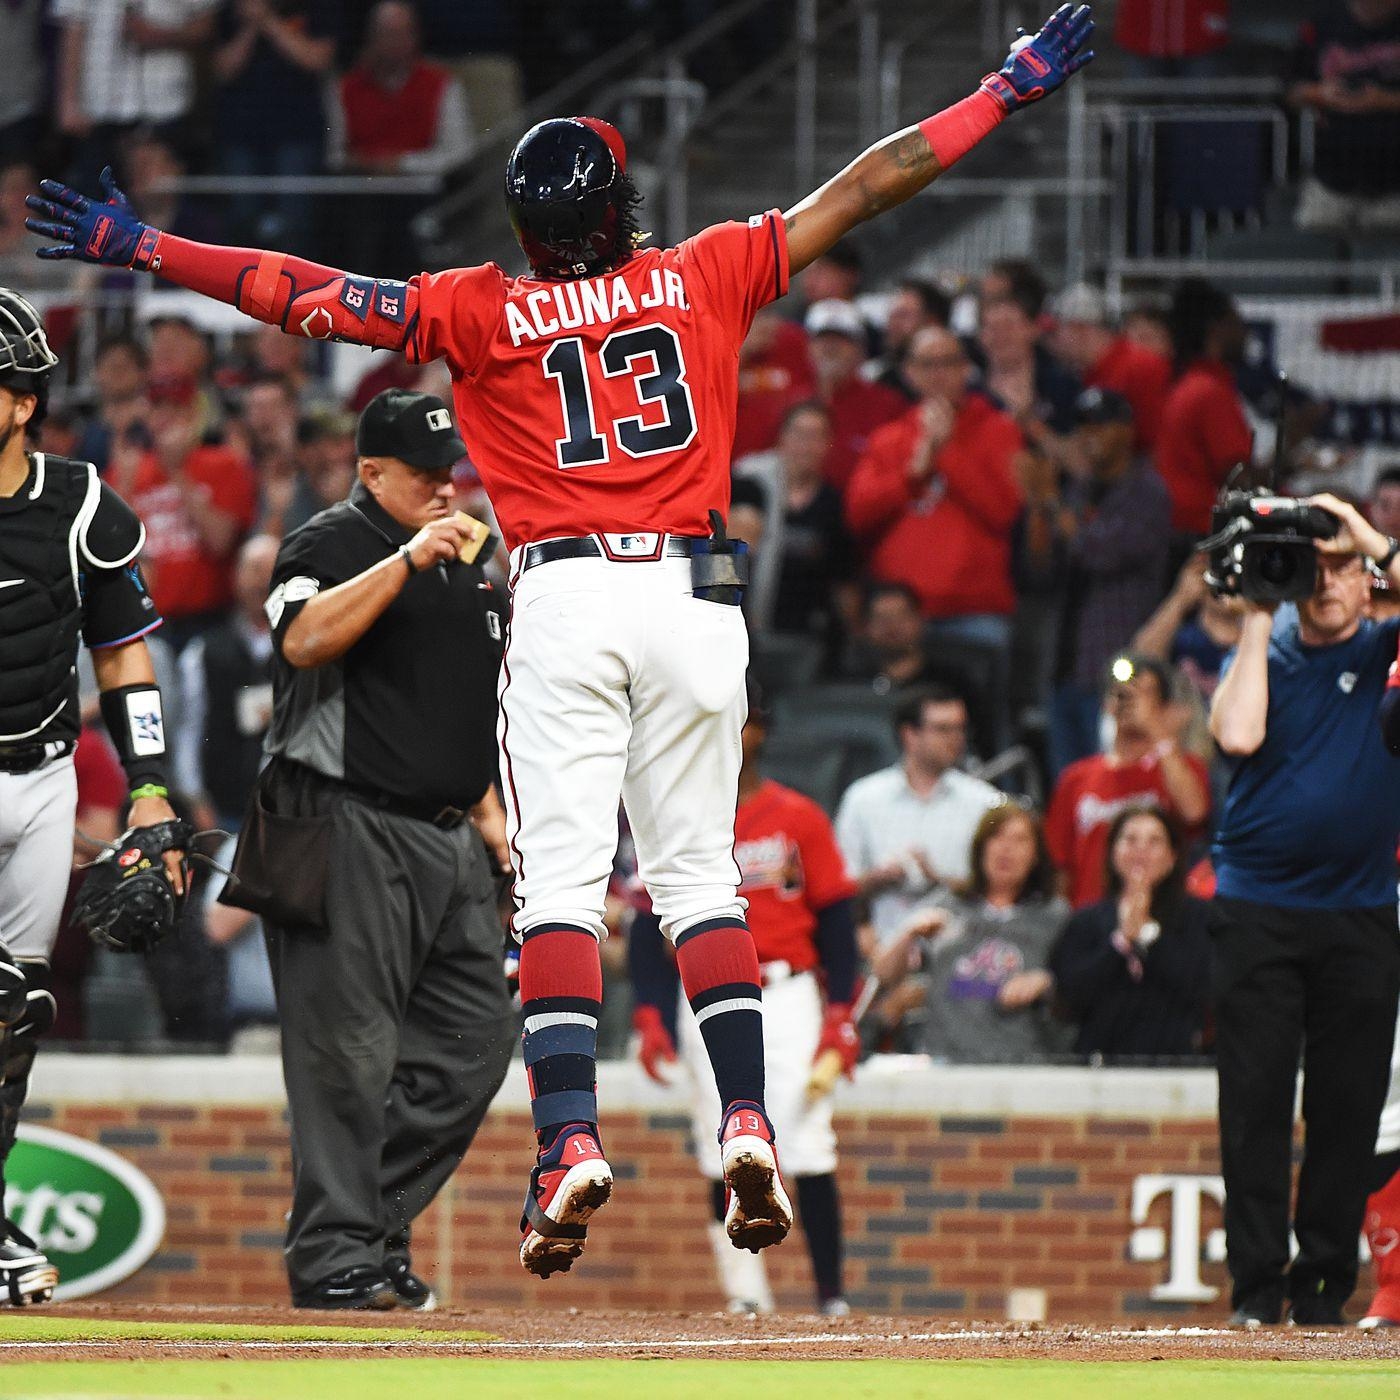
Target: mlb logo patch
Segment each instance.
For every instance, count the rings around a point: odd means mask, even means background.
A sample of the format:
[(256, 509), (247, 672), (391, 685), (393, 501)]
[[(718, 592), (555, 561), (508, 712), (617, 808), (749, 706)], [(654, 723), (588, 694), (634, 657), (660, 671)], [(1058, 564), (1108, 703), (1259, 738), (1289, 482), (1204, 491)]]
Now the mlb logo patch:
[(161, 755), (165, 752), (163, 716), (158, 693), (147, 692), (126, 696), (127, 718), (133, 754), (139, 756)]

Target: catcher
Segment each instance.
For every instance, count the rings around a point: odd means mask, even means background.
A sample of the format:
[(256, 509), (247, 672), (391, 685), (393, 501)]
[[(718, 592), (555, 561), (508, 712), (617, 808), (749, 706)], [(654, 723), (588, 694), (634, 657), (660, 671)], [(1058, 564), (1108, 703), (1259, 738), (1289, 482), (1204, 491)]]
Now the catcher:
[[(13, 290), (0, 288), (0, 1201), (3, 1197), (3, 1165), (14, 1143), (39, 1037), (53, 1024), (55, 1004), (47, 985), (50, 956), (68, 887), (76, 807), (73, 755), (80, 724), (75, 664), (80, 640), (91, 650), (105, 721), (131, 783), (130, 828), (87, 878), (74, 917), (112, 946), (146, 947), (171, 927), (185, 884), (182, 853), (189, 836), (167, 802), (163, 712), (144, 636), (161, 623), (136, 562), (145, 538), (141, 521), (87, 464), (29, 449), (46, 414), (49, 376), (56, 362), (34, 306)], [(59, 1276), (40, 1246), (6, 1220), (0, 1220), (0, 1307), (47, 1302)]]

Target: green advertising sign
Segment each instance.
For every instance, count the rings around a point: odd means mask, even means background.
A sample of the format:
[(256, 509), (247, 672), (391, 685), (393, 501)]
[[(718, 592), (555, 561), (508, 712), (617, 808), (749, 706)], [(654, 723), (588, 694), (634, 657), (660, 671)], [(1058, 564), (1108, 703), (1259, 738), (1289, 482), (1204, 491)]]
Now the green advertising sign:
[(21, 1126), (16, 1144), (6, 1164), (4, 1214), (34, 1240), (59, 1270), (60, 1280), (54, 1296), (57, 1302), (94, 1294), (132, 1275), (150, 1258), (162, 1240), (165, 1227), (164, 1205), (154, 1185), (142, 1172), (111, 1151), (69, 1134), (34, 1126)]

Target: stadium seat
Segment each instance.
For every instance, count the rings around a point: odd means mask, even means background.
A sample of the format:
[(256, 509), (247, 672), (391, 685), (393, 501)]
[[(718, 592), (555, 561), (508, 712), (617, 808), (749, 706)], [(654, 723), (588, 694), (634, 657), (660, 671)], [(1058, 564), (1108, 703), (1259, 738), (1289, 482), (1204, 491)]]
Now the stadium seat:
[(876, 719), (889, 726), (895, 702), (894, 695), (877, 693), (869, 684), (862, 682), (828, 682), (787, 690), (777, 695), (773, 707), (775, 724), (784, 724), (790, 720), (800, 720), (809, 715), (828, 716), (857, 716)]
[(1201, 120), (1161, 123), (1158, 128), (1158, 158), (1166, 207), (1176, 213), (1244, 213), (1262, 210), (1265, 191), (1264, 176), (1270, 129), (1266, 122)]
[(812, 684), (815, 680), (823, 658), (822, 642), (812, 638), (798, 635), (768, 633), (750, 637), (750, 670), (766, 694), (774, 697), (787, 690)]
[(803, 734), (787, 735), (777, 732), (770, 737), (765, 747), (762, 763), (763, 774), (775, 781), (795, 789), (814, 800), (829, 814), (834, 813), (844, 787), (842, 776), (845, 755), (841, 748), (825, 744), (813, 745)]

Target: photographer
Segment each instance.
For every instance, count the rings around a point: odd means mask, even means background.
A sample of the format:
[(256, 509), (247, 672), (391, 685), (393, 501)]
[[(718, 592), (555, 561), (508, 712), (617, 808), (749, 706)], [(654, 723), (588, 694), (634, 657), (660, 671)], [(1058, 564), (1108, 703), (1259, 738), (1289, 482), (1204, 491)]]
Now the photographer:
[[(1276, 627), (1271, 605), (1247, 602), (1240, 644), (1213, 697), (1211, 732), (1234, 766), (1214, 853), (1219, 889), (1212, 912), (1222, 1168), (1228, 1195), (1224, 1212), (1235, 1326), (1278, 1323), (1286, 1297), (1299, 1325), (1338, 1325), (1357, 1276), (1357, 1249), (1400, 992), (1400, 948), (1395, 901), (1395, 851), (1400, 828), (1400, 763), (1386, 754), (1375, 719), (1400, 630), (1400, 619), (1379, 623), (1364, 617), (1371, 587), (1366, 555), (1398, 586), (1397, 547), (1349, 505), (1327, 494), (1311, 501), (1341, 522), (1333, 538), (1315, 540), (1317, 572), (1313, 593), (1299, 602), (1297, 619)], [(1301, 1051), (1306, 1142), (1293, 1221), (1300, 1250), (1288, 1270), (1290, 1173), (1295, 1085)]]

